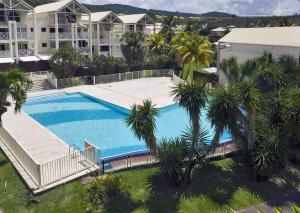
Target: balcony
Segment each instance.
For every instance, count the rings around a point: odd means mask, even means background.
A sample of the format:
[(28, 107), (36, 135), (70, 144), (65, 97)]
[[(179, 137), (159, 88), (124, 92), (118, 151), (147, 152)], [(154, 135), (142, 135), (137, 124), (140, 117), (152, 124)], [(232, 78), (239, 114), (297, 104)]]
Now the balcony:
[(0, 58), (9, 58), (10, 56), (10, 51), (8, 50), (0, 50)]
[[(59, 32), (58, 34), (58, 38), (61, 40), (72, 40), (72, 32)], [(77, 39), (86, 40), (90, 39), (89, 38), (89, 33), (87, 32), (83, 32), (81, 33), (77, 33)], [(50, 39), (55, 39), (55, 33), (50, 33)], [(76, 39), (75, 34), (74, 35), (74, 39)]]
[(9, 40), (9, 32), (0, 32), (0, 40)]
[(19, 57), (32, 56), (34, 56), (35, 52), (34, 49), (20, 49), (22, 50), (18, 50)]
[(90, 48), (88, 47), (78, 47), (77, 50), (78, 52), (83, 53), (85, 54), (90, 53)]
[(34, 38), (33, 33), (31, 32), (17, 32), (17, 35), (18, 39), (23, 39), (30, 40)]

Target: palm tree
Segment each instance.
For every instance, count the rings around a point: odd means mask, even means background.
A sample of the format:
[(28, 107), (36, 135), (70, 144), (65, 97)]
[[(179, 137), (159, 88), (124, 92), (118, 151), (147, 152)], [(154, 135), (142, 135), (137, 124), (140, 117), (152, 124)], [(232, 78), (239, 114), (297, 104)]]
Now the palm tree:
[(232, 133), (234, 138), (237, 138), (239, 134), (239, 126), (238, 122), (240, 117), (241, 117), (241, 113), (239, 109), (239, 105), (233, 86), (227, 87), (221, 87), (213, 90), (211, 99), (209, 100), (209, 104), (208, 108), (207, 117), (211, 122), (212, 126), (215, 127), (215, 134), (212, 141), (211, 146), (214, 150), (219, 143), (220, 137), (222, 133), (223, 133), (225, 129), (229, 129)]
[(191, 148), (189, 152), (188, 160), (186, 168), (185, 180), (186, 184), (190, 180), (191, 172), (193, 167), (193, 163), (195, 159), (195, 155), (197, 142), (196, 139), (198, 138), (200, 129), (200, 112), (205, 106), (207, 99), (207, 91), (205, 82), (201, 81), (192, 82), (185, 84), (181, 84), (173, 88), (170, 95), (174, 95), (174, 101), (178, 102), (180, 106), (186, 109), (189, 115), (191, 123), (192, 129), (192, 134), (194, 139), (191, 145)]
[(254, 130), (255, 128), (255, 111), (258, 109), (261, 95), (254, 82), (249, 80), (250, 81), (243, 81), (237, 84), (237, 96), (239, 101), (245, 109), (247, 112), (247, 125), (246, 123), (247, 131), (247, 137), (248, 151), (252, 150), (253, 146), (255, 142)]
[(155, 54), (163, 54), (165, 51), (167, 43), (166, 45), (166, 40), (161, 34), (157, 34), (155, 33), (151, 35), (148, 42), (148, 46), (151, 52), (153, 52)]
[(2, 115), (7, 111), (7, 107), (11, 105), (11, 103), (9, 97), (14, 101), (14, 108), (15, 112), (19, 112), (27, 97), (26, 93), (27, 91), (31, 86), (31, 81), (25, 76), (23, 72), (18, 69), (13, 69), (9, 71), (0, 72), (0, 121), (2, 126)]
[(139, 140), (143, 139), (150, 150), (153, 153), (157, 154), (157, 147), (155, 134), (156, 126), (156, 119), (159, 115), (158, 109), (152, 104), (151, 100), (144, 100), (142, 104), (143, 105), (136, 105), (136, 104), (131, 107), (131, 113), (125, 121), (128, 127), (132, 127), (131, 128), (134, 134)]
[(167, 42), (170, 42), (173, 38), (175, 35), (175, 29), (177, 26), (177, 21), (176, 17), (172, 16), (168, 16), (164, 18), (162, 22), (162, 28), (160, 32), (165, 37)]
[(209, 63), (211, 58), (213, 54), (213, 52), (211, 49), (211, 43), (210, 43), (208, 38), (194, 33), (189, 34), (185, 32), (181, 32), (179, 35), (172, 40), (171, 49), (171, 54), (175, 55), (176, 59), (183, 67), (186, 65), (195, 65), (200, 66), (198, 65), (203, 64), (209, 66)]
[(121, 40), (121, 49), (124, 56), (124, 57), (129, 65), (139, 65), (143, 63), (145, 56), (145, 34), (142, 32), (128, 32), (123, 35), (123, 36)]

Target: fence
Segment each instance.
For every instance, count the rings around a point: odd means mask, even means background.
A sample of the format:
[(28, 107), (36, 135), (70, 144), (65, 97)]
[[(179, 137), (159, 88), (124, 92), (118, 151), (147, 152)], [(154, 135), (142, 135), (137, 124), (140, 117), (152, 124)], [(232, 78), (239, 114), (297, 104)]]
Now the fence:
[(103, 84), (108, 83), (130, 80), (142, 78), (159, 77), (169, 77), (173, 78), (174, 74), (174, 70), (170, 69), (162, 69), (160, 70), (146, 70), (130, 72), (113, 74), (109, 75), (89, 76), (83, 76), (70, 78), (62, 79), (57, 79), (57, 87), (54, 87), (59, 89), (62, 88), (72, 87), (73, 86), (86, 85)]
[(83, 150), (78, 150), (72, 149), (74, 150), (70, 151), (68, 155), (62, 157), (46, 163), (40, 165), (40, 174), (41, 186), (44, 186), (63, 179), (72, 175), (77, 174), (83, 171), (88, 170), (92, 168), (96, 168), (99, 167), (95, 164), (97, 156), (96, 156), (95, 152), (92, 151), (91, 148), (87, 148)]

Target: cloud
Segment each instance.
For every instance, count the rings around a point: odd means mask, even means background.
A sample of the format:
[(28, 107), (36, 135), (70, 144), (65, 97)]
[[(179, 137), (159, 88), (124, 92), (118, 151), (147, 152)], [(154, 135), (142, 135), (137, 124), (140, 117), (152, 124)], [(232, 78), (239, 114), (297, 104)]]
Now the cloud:
[(300, 0), (81, 0), (81, 2), (95, 4), (112, 4), (116, 3), (121, 4), (126, 4), (149, 9), (158, 9), (174, 11), (186, 12), (197, 13), (201, 13), (213, 11), (218, 11), (227, 12), (239, 15), (291, 15), (300, 12)]

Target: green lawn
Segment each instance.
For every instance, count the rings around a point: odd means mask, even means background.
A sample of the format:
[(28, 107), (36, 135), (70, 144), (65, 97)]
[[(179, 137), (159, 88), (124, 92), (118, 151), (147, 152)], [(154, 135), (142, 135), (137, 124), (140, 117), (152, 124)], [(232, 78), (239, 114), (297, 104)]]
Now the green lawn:
[[(158, 167), (136, 169), (115, 173), (121, 176), (129, 190), (131, 195), (130, 201), (126, 203), (115, 203), (100, 211), (105, 212), (186, 212), (227, 212), (231, 208), (236, 210), (260, 203), (291, 189), (294, 184), (299, 184), (299, 169), (285, 171), (285, 175), (289, 174), (288, 182), (285, 178), (280, 179), (281, 184), (269, 183), (256, 183), (250, 180), (243, 170), (235, 162), (231, 157), (226, 159), (212, 162), (201, 168), (196, 169), (193, 175), (193, 182), (185, 190), (171, 186), (160, 176)], [(83, 189), (83, 184), (79, 181), (64, 185), (37, 197), (40, 203), (29, 202), (30, 198), (29, 193), (11, 165), (0, 151), (0, 208), (5, 212), (84, 212), (83, 206), (81, 202), (81, 197)]]

